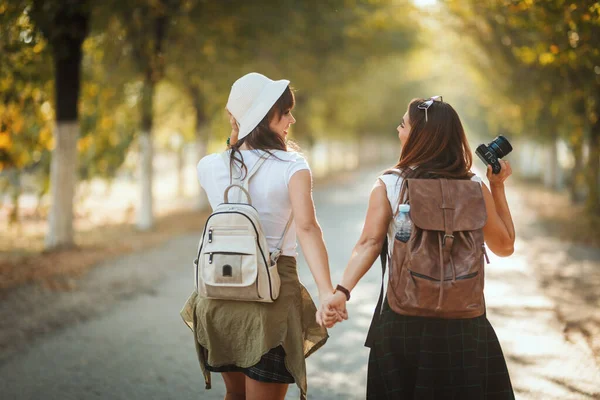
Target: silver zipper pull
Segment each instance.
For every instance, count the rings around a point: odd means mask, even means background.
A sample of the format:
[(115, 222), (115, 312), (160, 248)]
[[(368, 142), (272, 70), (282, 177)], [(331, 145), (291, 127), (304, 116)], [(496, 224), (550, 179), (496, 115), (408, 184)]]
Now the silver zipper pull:
[(489, 257), (488, 257), (485, 245), (482, 245), (483, 253), (484, 256), (487, 263), (488, 264), (490, 264)]
[(208, 243), (212, 243), (213, 232), (212, 227), (210, 230), (209, 228), (208, 235)]
[(213, 260), (213, 253), (209, 253), (209, 264), (212, 264)]

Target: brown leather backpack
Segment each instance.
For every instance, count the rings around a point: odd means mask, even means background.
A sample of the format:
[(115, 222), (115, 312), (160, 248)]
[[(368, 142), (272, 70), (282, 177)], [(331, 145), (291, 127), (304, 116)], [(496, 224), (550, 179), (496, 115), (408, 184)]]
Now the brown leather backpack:
[(407, 243), (394, 240), (387, 297), (391, 309), (399, 314), (443, 318), (470, 318), (482, 315), (485, 311), (483, 291), (484, 285), (484, 259), (486, 255), (482, 228), (485, 224), (487, 216), (480, 183), (466, 180), (428, 179), (407, 179), (408, 202), (411, 206), (409, 215), (413, 223), (411, 235)]
[[(411, 207), (409, 214), (414, 225), (407, 243), (394, 239), (392, 256), (390, 260), (390, 275), (387, 293), (387, 299), (390, 307), (394, 312), (405, 315), (455, 319), (477, 317), (485, 312), (484, 294), (484, 261), (487, 257), (484, 244), (483, 229), (487, 216), (482, 190), (479, 183), (468, 180), (426, 179), (406, 179), (402, 191)], [(381, 255), (383, 273), (384, 275), (387, 257), (387, 240)], [(373, 320), (378, 318), (383, 297), (383, 283), (382, 292)]]

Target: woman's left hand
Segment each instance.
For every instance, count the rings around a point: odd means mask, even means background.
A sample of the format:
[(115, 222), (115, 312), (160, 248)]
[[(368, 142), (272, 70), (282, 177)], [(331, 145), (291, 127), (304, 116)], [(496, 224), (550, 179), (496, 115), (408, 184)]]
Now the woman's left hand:
[(322, 299), (320, 308), (317, 312), (316, 318), (319, 325), (329, 328), (333, 327), (337, 323), (348, 319), (348, 316), (346, 308), (346, 298), (344, 294), (340, 292), (336, 292), (335, 294), (330, 294), (323, 298)]

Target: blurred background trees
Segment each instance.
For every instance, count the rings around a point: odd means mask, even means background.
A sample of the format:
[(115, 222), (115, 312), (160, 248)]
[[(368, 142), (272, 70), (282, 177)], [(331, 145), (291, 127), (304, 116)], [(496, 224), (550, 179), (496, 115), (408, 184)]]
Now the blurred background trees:
[[(36, 195), (39, 214), (50, 219), (47, 247), (72, 245), (73, 210), (93, 182), (127, 181), (138, 188), (134, 203), (137, 227), (146, 230), (154, 225), (156, 186), (155, 177), (168, 169), (178, 169), (177, 197), (186, 196), (185, 174), (205, 153), (222, 149), (230, 129), (224, 109), (231, 83), (247, 72), (258, 71), (274, 79), (289, 79), (296, 90), (298, 122), (291, 133), (316, 168), (343, 168), (371, 158), (379, 159), (382, 147), (397, 155), (396, 127), (410, 99), (440, 94), (459, 111), (473, 145), (504, 133), (515, 145), (514, 160), (526, 177), (541, 177), (551, 188), (569, 188), (574, 202), (585, 202), (590, 213), (600, 214), (600, 59), (600, 1), (474, 0), (336, 0), (276, 1), (206, 0), (64, 1), (0, 0), (0, 194), (13, 222), (19, 221), (19, 197)], [(174, 153), (177, 165), (167, 165), (161, 156)], [(207, 204), (200, 196), (196, 202), (200, 208)]]
[[(500, 116), (496, 130), (511, 132), (535, 143), (550, 144), (550, 155), (544, 168), (550, 171), (547, 179), (549, 186), (559, 188), (564, 180), (559, 177), (560, 162), (559, 157), (560, 144), (564, 144), (568, 150), (570, 160), (568, 184), (574, 201), (584, 200), (591, 213), (600, 213), (600, 1), (510, 1), (490, 0), (482, 2), (471, 0), (447, 1), (448, 9), (456, 18), (454, 22), (459, 32), (472, 38), (486, 74), (490, 99), (485, 112)], [(515, 113), (501, 113), (508, 105)]]

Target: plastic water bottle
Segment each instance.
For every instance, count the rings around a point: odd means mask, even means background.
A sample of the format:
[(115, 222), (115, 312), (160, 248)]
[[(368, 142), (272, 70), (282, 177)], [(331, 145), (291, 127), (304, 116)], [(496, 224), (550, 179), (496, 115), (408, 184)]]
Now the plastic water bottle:
[(412, 226), (412, 222), (409, 215), (410, 205), (406, 204), (400, 204), (399, 207), (398, 213), (395, 220), (395, 239), (405, 243), (409, 240), (411, 234)]

